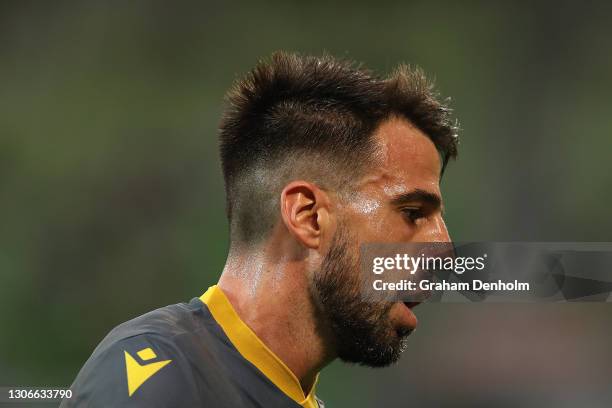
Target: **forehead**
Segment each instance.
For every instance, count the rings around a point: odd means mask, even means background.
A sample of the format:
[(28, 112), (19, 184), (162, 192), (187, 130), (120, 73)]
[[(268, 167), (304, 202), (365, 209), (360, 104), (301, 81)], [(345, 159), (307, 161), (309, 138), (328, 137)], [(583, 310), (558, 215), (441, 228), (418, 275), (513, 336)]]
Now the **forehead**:
[(375, 186), (383, 190), (386, 195), (392, 195), (401, 194), (416, 189), (432, 192), (439, 195), (439, 179), (441, 167), (440, 157), (434, 143), (420, 130), (405, 119), (397, 117), (393, 117), (381, 124), (374, 134), (374, 139), (378, 144), (379, 156), (362, 181), (366, 185)]

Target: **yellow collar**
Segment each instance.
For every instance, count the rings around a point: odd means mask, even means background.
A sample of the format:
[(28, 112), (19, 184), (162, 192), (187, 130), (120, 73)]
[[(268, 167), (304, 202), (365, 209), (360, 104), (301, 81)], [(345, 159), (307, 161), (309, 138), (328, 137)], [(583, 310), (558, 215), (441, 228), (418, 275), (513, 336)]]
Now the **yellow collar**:
[(318, 379), (318, 375), (309, 393), (306, 397), (299, 381), (293, 373), (256, 335), (240, 318), (223, 292), (218, 286), (214, 284), (200, 298), (202, 302), (206, 304), (213, 317), (220, 326), (234, 346), (243, 357), (254, 365), (274, 384), (289, 397), (305, 408), (316, 408), (315, 389)]

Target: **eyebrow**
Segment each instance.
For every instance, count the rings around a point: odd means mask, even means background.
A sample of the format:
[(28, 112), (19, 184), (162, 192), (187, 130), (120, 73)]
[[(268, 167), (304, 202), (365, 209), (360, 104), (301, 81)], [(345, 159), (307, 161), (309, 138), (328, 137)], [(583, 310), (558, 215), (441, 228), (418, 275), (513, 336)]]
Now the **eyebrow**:
[(398, 206), (403, 205), (414, 202), (420, 202), (425, 203), (434, 208), (439, 208), (442, 206), (442, 202), (441, 197), (437, 194), (427, 191), (419, 189), (416, 189), (409, 192), (401, 194), (393, 198), (391, 201), (392, 204)]

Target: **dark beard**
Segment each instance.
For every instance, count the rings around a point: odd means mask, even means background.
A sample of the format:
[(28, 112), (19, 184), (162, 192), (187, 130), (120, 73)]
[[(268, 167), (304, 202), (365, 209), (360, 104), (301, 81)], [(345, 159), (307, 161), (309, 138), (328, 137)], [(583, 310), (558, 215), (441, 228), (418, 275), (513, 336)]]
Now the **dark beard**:
[(389, 312), (393, 304), (388, 302), (367, 301), (361, 296), (359, 258), (351, 255), (357, 251), (351, 252), (351, 240), (346, 228), (340, 227), (336, 233), (330, 249), (313, 279), (315, 294), (322, 312), (331, 330), (337, 356), (343, 361), (374, 367), (381, 367), (389, 365), (397, 361), (405, 347), (405, 341), (409, 331), (398, 333), (392, 326), (389, 319)]

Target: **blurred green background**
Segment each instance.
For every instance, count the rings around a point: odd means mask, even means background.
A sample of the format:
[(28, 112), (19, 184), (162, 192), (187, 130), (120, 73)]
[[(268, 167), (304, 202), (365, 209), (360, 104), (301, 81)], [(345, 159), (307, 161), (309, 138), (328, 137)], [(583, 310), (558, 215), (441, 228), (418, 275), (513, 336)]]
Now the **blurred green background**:
[[(60, 2), (1, 2), (0, 15), (0, 385), (69, 385), (97, 343), (115, 325), (152, 309), (198, 296), (218, 278), (227, 251), (227, 229), (216, 135), (225, 90), (261, 57), (280, 49), (318, 54), (324, 51), (360, 61), (376, 71), (387, 72), (401, 61), (419, 65), (434, 78), (443, 96), (450, 96), (462, 129), (459, 161), (450, 165), (443, 184), (449, 229), (455, 240), (558, 241), (611, 241), (612, 123), (610, 96), (612, 65), (612, 12), (605, 2), (389, 2), (240, 2), (198, 1)], [(431, 304), (416, 310), (421, 322), (402, 361), (391, 369), (373, 370), (335, 363), (322, 373), (319, 394), (330, 407), (409, 406), (610, 406), (612, 309), (606, 304), (523, 305)]]

